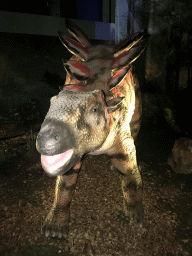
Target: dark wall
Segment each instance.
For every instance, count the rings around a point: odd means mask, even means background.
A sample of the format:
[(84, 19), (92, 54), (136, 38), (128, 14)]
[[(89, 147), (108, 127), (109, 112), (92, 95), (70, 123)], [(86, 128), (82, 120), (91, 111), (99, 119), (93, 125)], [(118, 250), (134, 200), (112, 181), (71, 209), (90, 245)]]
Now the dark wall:
[(64, 84), (66, 74), (62, 62), (62, 58), (68, 59), (72, 56), (65, 48), (57, 37), (17, 34), (1, 33), (0, 48), (0, 100), (1, 104), (0, 113), (0, 118), (7, 118), (7, 113), (20, 104), (31, 101), (33, 98), (40, 102), (43, 115), (48, 110), (50, 97), (58, 93), (60, 85)]
[(76, 19), (85, 20), (98, 21), (102, 21), (102, 7), (103, 1), (99, 0), (71, 0), (67, 2), (67, 6), (66, 3), (66, 2), (61, 0), (60, 4), (61, 10), (61, 17), (71, 18)]
[(18, 1), (12, 0), (1, 0), (0, 3), (0, 10), (14, 12), (29, 13), (34, 14), (45, 15), (49, 15), (49, 7), (47, 3), (49, 1), (45, 0), (40, 0), (42, 1), (36, 0), (29, 1), (17, 0)]
[[(49, 107), (50, 99), (52, 96), (58, 94), (59, 90), (59, 87), (63, 85), (65, 81), (66, 73), (62, 62), (62, 58), (68, 60), (72, 55), (61, 43), (58, 37), (49, 36), (31, 35), (4, 33), (0, 33), (0, 100), (1, 104), (0, 111), (0, 123), (7, 119), (9, 111), (20, 105), (36, 100), (40, 103), (42, 115), (45, 115)], [(92, 43), (99, 43), (95, 40), (91, 40)]]
[[(65, 0), (60, 0), (60, 9), (61, 17), (65, 17), (69, 18), (87, 20), (98, 21), (102, 21), (102, 7), (103, 1), (101, 0), (71, 0), (66, 2)], [(28, 13), (33, 14), (46, 15), (50, 15), (51, 1), (43, 0), (39, 1), (39, 0), (28, 1), (18, 0), (17, 1), (13, 0), (4, 0), (0, 1), (0, 10), (14, 12)]]

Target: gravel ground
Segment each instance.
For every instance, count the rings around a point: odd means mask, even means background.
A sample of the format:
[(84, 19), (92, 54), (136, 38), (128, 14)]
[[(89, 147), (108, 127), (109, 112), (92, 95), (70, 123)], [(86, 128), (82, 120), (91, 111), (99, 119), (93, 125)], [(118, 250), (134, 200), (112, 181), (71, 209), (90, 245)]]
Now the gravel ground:
[(67, 240), (50, 238), (46, 238), (40, 234), (41, 223), (46, 216), (53, 202), (55, 179), (47, 177), (40, 165), (40, 156), (34, 151), (34, 143), (35, 137), (28, 139), (24, 136), (0, 141), (3, 158), (0, 167), (0, 188), (0, 255), (11, 256), (37, 255), (44, 256), (54, 255), (69, 256), (89, 255), (100, 256), (117, 256), (138, 256), (143, 255), (147, 256), (164, 255), (171, 256), (192, 255), (192, 223), (191, 219), (192, 177), (173, 173), (166, 164), (167, 155), (174, 141), (169, 140), (170, 134), (166, 129), (147, 132), (141, 131), (137, 143), (138, 160), (141, 170), (144, 188), (144, 204), (145, 216), (142, 228), (137, 227), (134, 222), (128, 223), (121, 217), (122, 203), (121, 181), (118, 172), (110, 170), (110, 162), (107, 156), (88, 156), (84, 161), (71, 207), (71, 218), (69, 235)]

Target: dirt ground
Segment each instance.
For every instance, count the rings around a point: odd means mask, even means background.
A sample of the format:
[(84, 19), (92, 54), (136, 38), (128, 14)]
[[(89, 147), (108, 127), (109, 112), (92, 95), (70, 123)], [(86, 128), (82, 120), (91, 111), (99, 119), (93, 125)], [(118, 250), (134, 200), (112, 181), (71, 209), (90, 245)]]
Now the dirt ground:
[(79, 256), (83, 255), (98, 256), (142, 256), (161, 256), (192, 255), (192, 225), (191, 214), (192, 206), (191, 202), (192, 196), (192, 175), (179, 175), (172, 172), (166, 163), (167, 156), (173, 145), (172, 133), (168, 129), (155, 130), (147, 129), (141, 131), (136, 143), (138, 160), (143, 180), (144, 190), (144, 204), (145, 216), (142, 229), (138, 227), (133, 223), (128, 224), (121, 218), (122, 202), (121, 183), (119, 173), (110, 170), (110, 162), (107, 156), (88, 156), (85, 160), (81, 170), (76, 190), (71, 206), (71, 218), (69, 235), (67, 240), (50, 238), (46, 238), (40, 234), (41, 225), (49, 210), (53, 201), (55, 183), (55, 179), (47, 176), (41, 167), (40, 156), (35, 149), (35, 135), (24, 135), (10, 139), (0, 141), (1, 152), (0, 181), (0, 255), (5, 256), (46, 256), (58, 255), (63, 256)]

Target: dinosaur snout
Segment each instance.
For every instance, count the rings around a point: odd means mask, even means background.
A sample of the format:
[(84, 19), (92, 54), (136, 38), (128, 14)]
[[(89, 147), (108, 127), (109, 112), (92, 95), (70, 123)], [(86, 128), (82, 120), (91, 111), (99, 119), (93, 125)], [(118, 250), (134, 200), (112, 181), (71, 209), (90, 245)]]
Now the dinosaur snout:
[(54, 155), (59, 154), (71, 148), (75, 147), (75, 140), (74, 135), (71, 128), (70, 129), (69, 125), (61, 121), (56, 120), (52, 119), (47, 119), (42, 125), (41, 129), (37, 137), (36, 142), (36, 146), (38, 151), (43, 155)]

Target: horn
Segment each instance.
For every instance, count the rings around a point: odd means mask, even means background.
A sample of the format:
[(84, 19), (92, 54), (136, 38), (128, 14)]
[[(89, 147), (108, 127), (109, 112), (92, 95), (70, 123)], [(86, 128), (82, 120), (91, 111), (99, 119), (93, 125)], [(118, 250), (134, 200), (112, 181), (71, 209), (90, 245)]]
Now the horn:
[(66, 36), (61, 32), (59, 30), (58, 34), (59, 32), (59, 37), (63, 45), (73, 54), (79, 57), (82, 61), (86, 61), (88, 57), (89, 51), (89, 50), (82, 45), (82, 44), (75, 40), (71, 38)]
[(108, 109), (108, 113), (111, 113), (115, 111), (121, 107), (121, 104), (120, 104), (124, 98), (125, 97), (117, 97), (119, 98), (114, 98), (108, 101), (107, 102)]
[(88, 79), (91, 75), (91, 70), (83, 64), (76, 61), (71, 60), (67, 61), (63, 59), (63, 63), (64, 67), (69, 74), (76, 79), (80, 81), (83, 81)]
[(115, 75), (114, 75), (110, 78), (108, 79), (107, 84), (108, 89), (110, 90), (120, 83), (125, 77), (127, 73), (130, 68), (131, 67), (127, 67), (122, 69), (121, 69), (116, 72)]
[(112, 69), (119, 68), (120, 68), (129, 64), (130, 64), (136, 60), (142, 53), (145, 49), (146, 45), (146, 40), (141, 40), (143, 41), (137, 41), (137, 43), (131, 48), (127, 51), (122, 51), (122, 53), (113, 59), (111, 62)]
[(77, 40), (85, 47), (87, 48), (91, 47), (91, 43), (89, 38), (85, 32), (78, 26), (71, 21), (70, 19), (66, 19), (65, 22), (66, 26), (68, 29), (68, 30), (76, 39)]
[(136, 33), (131, 39), (126, 39), (120, 43), (118, 45), (114, 46), (114, 57), (116, 57), (122, 53), (122, 52), (127, 51), (140, 41), (142, 40), (146, 40), (149, 36), (149, 33), (148, 35), (147, 30), (141, 30), (141, 31)]

